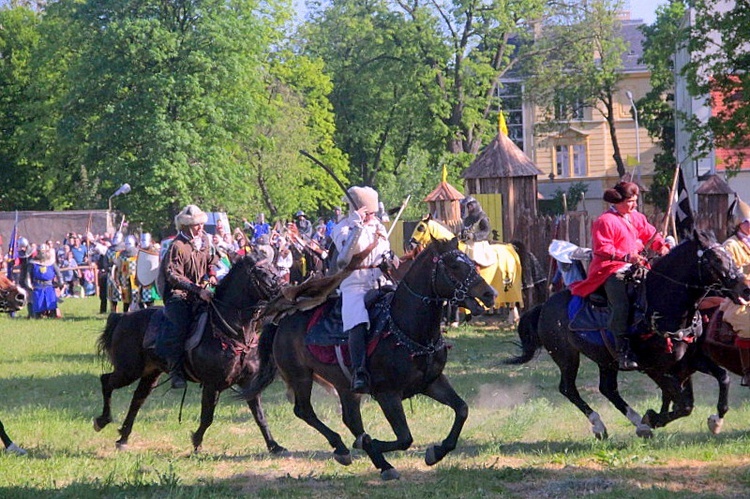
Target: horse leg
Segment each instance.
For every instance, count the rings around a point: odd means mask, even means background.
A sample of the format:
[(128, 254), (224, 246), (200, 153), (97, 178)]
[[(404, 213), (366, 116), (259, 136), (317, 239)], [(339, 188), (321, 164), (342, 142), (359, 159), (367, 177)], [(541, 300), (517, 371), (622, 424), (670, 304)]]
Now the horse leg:
[(427, 387), (424, 393), (428, 396), (439, 402), (452, 408), (455, 414), (454, 422), (448, 435), (439, 445), (434, 445), (428, 448), (425, 458), (426, 464), (431, 466), (443, 459), (445, 455), (455, 449), (456, 445), (464, 424), (468, 416), (468, 405), (455, 391), (446, 377), (442, 374), (437, 380)]
[(155, 386), (161, 373), (158, 370), (142, 377), (134, 393), (125, 419), (119, 431), (121, 437), (116, 443), (117, 450), (123, 450), (127, 448), (128, 439), (131, 432), (136, 417), (139, 410)]
[(253, 415), (254, 419), (260, 430), (270, 453), (275, 455), (279, 455), (287, 452), (287, 449), (277, 443), (272, 436), (262, 407), (260, 396), (259, 395), (254, 398), (247, 401), (247, 403)]
[(355, 438), (355, 442), (353, 444), (353, 448), (362, 449), (362, 441), (366, 434), (362, 420), (360, 408), (360, 396), (349, 391), (344, 390), (339, 393), (339, 399), (342, 411), (342, 420)]
[(363, 440), (363, 448), (370, 458), (376, 468), (381, 469), (381, 479), (386, 480), (399, 479), (400, 475), (395, 469), (385, 458), (383, 454), (396, 450), (406, 450), (411, 446), (413, 439), (406, 419), (400, 394), (396, 392), (385, 392), (374, 396), (396, 436), (396, 441), (384, 441), (371, 439), (367, 434)]
[(688, 416), (692, 413), (694, 402), (694, 398), (692, 384), (692, 380), (688, 377), (682, 381), (676, 376), (672, 374), (651, 375), (663, 393), (663, 397), (672, 401), (673, 411), (665, 410), (662, 404), (662, 413), (657, 413), (649, 408), (641, 421), (652, 428), (657, 428), (662, 427), (677, 419)]
[(197, 453), (201, 451), (202, 443), (205, 433), (208, 428), (213, 422), (216, 406), (218, 403), (220, 392), (214, 385), (204, 384), (202, 392), (201, 409), (200, 423), (198, 429), (192, 434), (192, 443), (194, 448), (194, 452)]
[(653, 437), (652, 428), (643, 422), (641, 417), (622, 397), (619, 392), (617, 379), (618, 371), (614, 369), (599, 365), (599, 391), (636, 427), (636, 433), (639, 437), (648, 438)]
[[(281, 372), (287, 384), (292, 390), (294, 394), (294, 414), (323, 435), (334, 450), (334, 459), (339, 463), (343, 465), (350, 465), (352, 461), (351, 453), (344, 443), (340, 435), (324, 424), (317, 416), (311, 403), (311, 395), (313, 380), (311, 372), (296, 371), (291, 373)], [(343, 407), (344, 414), (350, 409)]]
[(730, 380), (727, 370), (720, 366), (712, 360), (704, 355), (699, 355), (696, 359), (695, 367), (702, 373), (709, 374), (715, 378), (719, 387), (719, 395), (717, 403), (717, 413), (708, 417), (707, 423), (710, 431), (714, 434), (719, 434), (722, 428), (724, 415), (728, 412), (729, 408), (728, 399)]
[(111, 400), (113, 391), (133, 383), (139, 376), (133, 375), (116, 370), (114, 372), (102, 374), (100, 378), (103, 400), (103, 405), (102, 414), (94, 419), (93, 423), (95, 432), (100, 431), (113, 421), (111, 413)]
[(548, 350), (555, 363), (557, 364), (561, 374), (559, 386), (560, 393), (564, 396), (580, 410), (588, 419), (592, 426), (592, 431), (597, 439), (603, 440), (608, 438), (607, 428), (602, 421), (599, 414), (592, 409), (581, 397), (576, 385), (577, 374), (580, 366), (580, 354), (568, 346), (567, 348), (563, 346), (558, 348)]

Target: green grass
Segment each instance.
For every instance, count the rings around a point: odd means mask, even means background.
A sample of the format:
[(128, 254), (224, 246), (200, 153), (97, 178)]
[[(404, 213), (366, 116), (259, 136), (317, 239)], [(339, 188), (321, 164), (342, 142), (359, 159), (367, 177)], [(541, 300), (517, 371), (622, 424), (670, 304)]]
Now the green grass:
[[(156, 389), (138, 416), (127, 452), (116, 451), (114, 445), (134, 387), (117, 390), (112, 401), (115, 422), (96, 434), (91, 421), (101, 410), (99, 375), (110, 368), (96, 356), (95, 343), (105, 323), (94, 298), (68, 300), (62, 305), (64, 320), (0, 319), (0, 417), (14, 440), (30, 452), (26, 458), (0, 453), (0, 497), (181, 497), (561, 497), (744, 497), (750, 482), (750, 394), (734, 376), (730, 410), (722, 435), (708, 434), (704, 419), (715, 411), (716, 389), (714, 380), (700, 374), (695, 377), (696, 405), (692, 415), (655, 432), (653, 440), (638, 439), (631, 424), (598, 393), (597, 367), (584, 360), (578, 382), (582, 394), (601, 415), (611, 435), (608, 441), (596, 441), (584, 416), (557, 392), (558, 371), (545, 352), (525, 366), (505, 366), (500, 361), (516, 353), (514, 331), (482, 323), (450, 330), (447, 337), (453, 346), (446, 372), (459, 393), (470, 403), (470, 415), (456, 450), (434, 467), (424, 465), (424, 450), (446, 436), (452, 421), (452, 411), (422, 396), (404, 402), (415, 443), (411, 449), (388, 456), (403, 476), (399, 482), (382, 483), (367, 457), (356, 450), (354, 464), (346, 468), (334, 462), (324, 438), (295, 417), (279, 380), (264, 393), (264, 407), (275, 438), (291, 451), (288, 457), (270, 457), (246, 406), (225, 392), (199, 455), (191, 454), (190, 434), (199, 424), (200, 390), (191, 384), (182, 410), (180, 394), (163, 385)], [(660, 407), (659, 394), (650, 380), (636, 372), (621, 375), (621, 392), (637, 411)], [(319, 416), (348, 441), (352, 440), (339, 418), (337, 401), (317, 388), (314, 399)], [(370, 435), (382, 439), (394, 438), (376, 403), (366, 397), (362, 413)]]

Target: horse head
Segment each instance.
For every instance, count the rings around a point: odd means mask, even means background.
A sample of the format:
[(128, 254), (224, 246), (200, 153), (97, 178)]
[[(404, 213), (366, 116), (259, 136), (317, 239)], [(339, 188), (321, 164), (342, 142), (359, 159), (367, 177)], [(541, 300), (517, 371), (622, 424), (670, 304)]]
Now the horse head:
[(437, 240), (421, 253), (414, 266), (419, 267), (419, 262), (429, 262), (431, 269), (430, 286), (437, 299), (447, 300), (452, 304), (466, 307), (474, 314), (478, 315), (485, 312), (479, 302), (488, 308), (492, 308), (497, 292), (477, 273), (476, 264), (466, 254), (458, 248), (458, 239), (454, 238), (446, 241)]
[(259, 307), (257, 303), (267, 301), (280, 292), (280, 287), (277, 276), (270, 266), (264, 254), (255, 251), (234, 262), (230, 270), (216, 288), (215, 300), (228, 306), (240, 310), (245, 310)]
[(694, 230), (693, 239), (698, 246), (697, 254), (698, 260), (699, 277), (702, 285), (708, 288), (716, 288), (719, 293), (739, 304), (742, 300), (746, 301), (750, 300), (750, 290), (741, 269), (737, 266), (728, 251), (718, 243), (712, 231), (710, 231)]
[(449, 228), (443, 225), (428, 214), (416, 226), (409, 241), (410, 249), (421, 248), (427, 247), (434, 241), (445, 241), (456, 237)]
[(24, 289), (19, 287), (12, 281), (4, 275), (0, 275), (0, 312), (14, 312), (24, 307), (27, 299), (26, 292)]

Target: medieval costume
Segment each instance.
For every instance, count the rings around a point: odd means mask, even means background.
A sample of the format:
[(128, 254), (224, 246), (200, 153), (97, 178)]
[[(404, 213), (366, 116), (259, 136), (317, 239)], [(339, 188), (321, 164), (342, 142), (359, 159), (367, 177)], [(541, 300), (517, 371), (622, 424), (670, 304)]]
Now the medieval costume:
[(392, 255), (386, 229), (375, 215), (378, 209), (378, 193), (370, 187), (351, 187), (348, 191), (357, 206), (350, 205), (349, 215), (335, 226), (333, 232), (333, 240), (339, 253), (337, 264), (341, 268), (347, 267), (354, 255), (367, 251), (367, 255), (358, 267), (341, 283), (343, 327), (349, 334), (349, 344), (351, 361), (354, 374), (352, 381), (352, 390), (357, 393), (365, 393), (369, 391), (369, 376), (366, 365), (366, 340), (369, 329), (369, 318), (364, 299), (367, 292), (388, 282), (379, 266)]
[(29, 267), (27, 277), (27, 287), (32, 289), (32, 313), (31, 317), (39, 318), (44, 316), (53, 317), (59, 317), (57, 294), (56, 293), (56, 287), (62, 286), (63, 281), (61, 273), (55, 261), (55, 255), (51, 248), (46, 244), (41, 244), (35, 257), (29, 259)]

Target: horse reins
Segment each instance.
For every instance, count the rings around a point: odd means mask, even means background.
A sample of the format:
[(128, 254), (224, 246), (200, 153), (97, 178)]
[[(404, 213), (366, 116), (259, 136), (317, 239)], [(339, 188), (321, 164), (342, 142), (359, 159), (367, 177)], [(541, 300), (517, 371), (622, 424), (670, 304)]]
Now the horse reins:
[[(438, 267), (444, 267), (444, 258), (452, 255), (456, 255), (458, 259), (467, 264), (473, 271), (461, 282), (453, 278), (450, 272), (443, 272), (454, 287), (453, 296), (446, 301), (450, 304), (456, 305), (464, 301), (467, 297), (470, 289), (476, 281), (481, 279), (473, 264), (464, 253), (457, 249), (445, 253), (434, 259), (436, 264), (432, 271), (430, 283), (433, 293), (435, 293), (435, 285)], [(434, 303), (443, 303), (447, 300), (445, 298), (423, 295), (419, 294), (410, 287), (406, 281), (401, 282), (410, 294), (419, 299), (425, 304)]]

